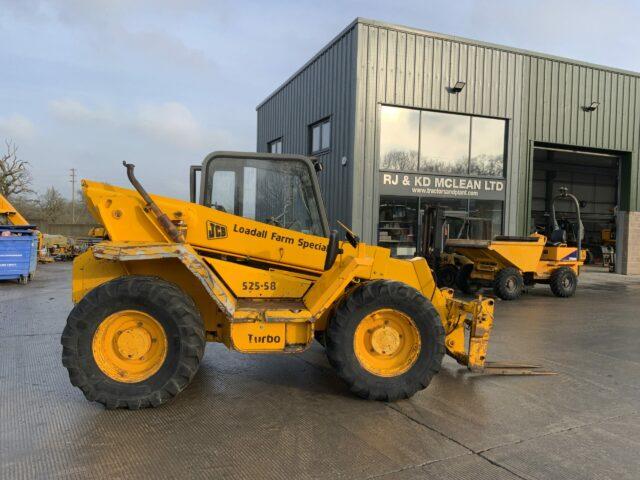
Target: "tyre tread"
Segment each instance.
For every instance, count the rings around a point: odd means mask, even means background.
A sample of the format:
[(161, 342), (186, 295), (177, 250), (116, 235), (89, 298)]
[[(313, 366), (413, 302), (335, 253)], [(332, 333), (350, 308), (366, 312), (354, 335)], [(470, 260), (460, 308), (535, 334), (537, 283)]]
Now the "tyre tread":
[[(560, 267), (551, 273), (549, 281), (550, 289), (555, 296), (562, 298), (568, 298), (574, 295), (577, 287), (578, 279), (574, 271), (568, 267)], [(564, 275), (571, 275), (573, 279), (572, 287), (568, 290), (562, 286), (562, 279)]]
[[(151, 406), (158, 406), (168, 401), (186, 388), (195, 375), (204, 353), (205, 341), (203, 322), (194, 301), (177, 286), (157, 277), (132, 275), (117, 278), (94, 288), (74, 307), (69, 316), (61, 338), (62, 350), (62, 364), (67, 369), (71, 383), (80, 389), (88, 400), (102, 403), (107, 409), (126, 408), (134, 410)], [(134, 399), (126, 399), (100, 388), (100, 384), (105, 380), (98, 375), (90, 374), (84, 367), (88, 360), (84, 357), (79, 346), (81, 334), (91, 327), (91, 319), (87, 317), (97, 309), (103, 308), (123, 298), (136, 302), (149, 302), (161, 307), (175, 320), (180, 334), (181, 350), (177, 360), (178, 364), (172, 374), (160, 388), (143, 394)]]
[[(339, 304), (329, 324), (326, 334), (327, 345), (326, 349), (329, 362), (339, 375), (347, 384), (352, 392), (360, 397), (372, 400), (389, 401), (408, 398), (428, 386), (435, 374), (439, 371), (445, 351), (444, 342), (445, 332), (438, 313), (430, 302), (417, 290), (401, 282), (385, 280), (376, 280), (364, 284), (358, 287)], [(424, 320), (429, 323), (428, 328), (435, 338), (435, 349), (418, 372), (413, 368), (403, 374), (391, 379), (373, 376), (361, 367), (354, 354), (352, 359), (346, 352), (352, 352), (353, 337), (348, 332), (354, 327), (353, 322), (359, 322), (362, 311), (371, 303), (380, 299), (401, 305), (415, 305), (422, 310)]]
[[(494, 280), (494, 286), (493, 284), (494, 293), (500, 298), (507, 301), (514, 300), (520, 297), (524, 290), (524, 279), (519, 270), (513, 267), (505, 267), (498, 272)], [(509, 276), (515, 276), (517, 283), (515, 292), (511, 292), (506, 288), (506, 283)]]

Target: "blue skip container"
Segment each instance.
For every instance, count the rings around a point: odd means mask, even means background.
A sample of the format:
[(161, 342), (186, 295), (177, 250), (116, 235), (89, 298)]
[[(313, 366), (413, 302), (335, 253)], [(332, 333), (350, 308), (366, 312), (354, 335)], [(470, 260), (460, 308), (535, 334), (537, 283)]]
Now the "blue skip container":
[(26, 284), (35, 272), (37, 264), (37, 257), (38, 239), (37, 232), (27, 226), (10, 226), (2, 225), (0, 228), (0, 234), (4, 231), (11, 231), (11, 236), (0, 236), (0, 280), (17, 280), (22, 284)]

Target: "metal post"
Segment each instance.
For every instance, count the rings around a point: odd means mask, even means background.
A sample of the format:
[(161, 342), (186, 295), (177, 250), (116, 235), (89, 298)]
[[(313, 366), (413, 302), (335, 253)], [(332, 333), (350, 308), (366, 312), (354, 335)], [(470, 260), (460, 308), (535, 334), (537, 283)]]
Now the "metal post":
[(72, 206), (72, 223), (74, 224), (76, 223), (75, 214), (75, 187), (76, 171), (75, 167), (70, 169), (71, 172), (70, 177), (71, 175), (71, 179), (70, 181), (72, 185), (71, 208)]

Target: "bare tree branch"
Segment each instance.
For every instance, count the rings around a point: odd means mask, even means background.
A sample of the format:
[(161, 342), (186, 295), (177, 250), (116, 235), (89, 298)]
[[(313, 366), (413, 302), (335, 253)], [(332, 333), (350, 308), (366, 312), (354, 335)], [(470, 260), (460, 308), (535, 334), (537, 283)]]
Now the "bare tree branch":
[(34, 192), (30, 189), (31, 181), (31, 176), (28, 162), (20, 159), (17, 153), (18, 149), (17, 145), (10, 140), (5, 140), (6, 152), (0, 156), (0, 193), (4, 196), (10, 196)]
[(59, 219), (64, 212), (67, 202), (62, 196), (54, 187), (49, 187), (44, 194), (39, 197), (37, 202), (42, 215), (47, 222), (53, 223), (59, 220)]

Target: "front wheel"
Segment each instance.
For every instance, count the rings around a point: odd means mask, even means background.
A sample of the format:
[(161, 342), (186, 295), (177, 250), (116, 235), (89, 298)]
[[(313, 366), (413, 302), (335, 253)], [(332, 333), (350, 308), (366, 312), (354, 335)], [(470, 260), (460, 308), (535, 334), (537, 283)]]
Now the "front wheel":
[(454, 288), (456, 284), (456, 280), (458, 273), (459, 268), (452, 264), (441, 265), (437, 270), (437, 283), (438, 287), (443, 288)]
[(499, 271), (496, 276), (494, 282), (494, 293), (503, 300), (514, 300), (520, 297), (524, 290), (524, 280), (520, 271), (512, 267), (506, 267)]
[(439, 371), (444, 353), (444, 329), (438, 314), (431, 303), (418, 291), (404, 283), (391, 281), (373, 281), (360, 286), (341, 302), (329, 324), (326, 334), (326, 349), (329, 361), (339, 375), (356, 395), (366, 399), (388, 401), (410, 397), (428, 386), (434, 374)]
[(574, 271), (568, 267), (562, 267), (552, 271), (549, 282), (552, 293), (557, 297), (566, 298), (570, 297), (574, 295), (577, 287), (578, 279)]
[(62, 363), (67, 368), (71, 383), (81, 389), (88, 400), (101, 403), (110, 409), (122, 407), (132, 409), (161, 405), (182, 391), (192, 381), (204, 353), (205, 341), (203, 322), (192, 300), (176, 286), (159, 278), (142, 276), (124, 276), (100, 285), (86, 295), (70, 313), (61, 340), (63, 346)]

